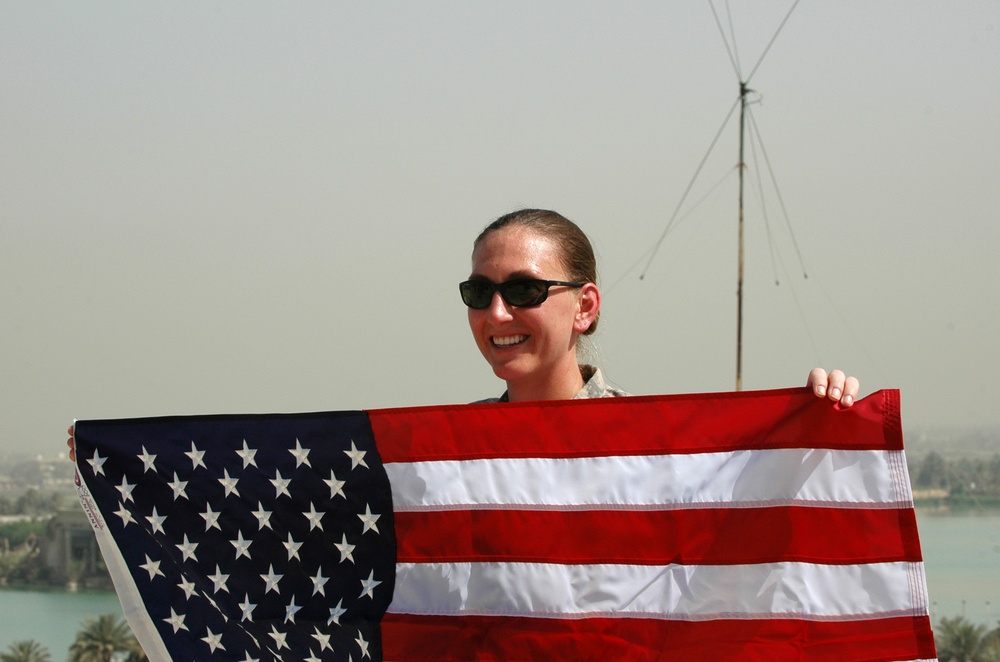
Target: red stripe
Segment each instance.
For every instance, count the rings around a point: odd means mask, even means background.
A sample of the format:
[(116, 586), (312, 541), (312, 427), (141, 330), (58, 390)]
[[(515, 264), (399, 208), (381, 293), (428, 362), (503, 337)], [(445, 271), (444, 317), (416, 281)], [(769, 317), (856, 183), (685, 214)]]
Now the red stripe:
[(902, 449), (902, 439), (898, 429), (898, 391), (880, 391), (857, 402), (849, 411), (814, 397), (805, 388), (770, 391), (695, 395), (635, 397), (551, 402), (466, 405), (377, 410), (368, 411), (383, 462), (397, 462), (508, 457), (568, 457), (709, 452), (754, 448)]
[(936, 657), (929, 617), (902, 617), (855, 621), (820, 622), (789, 619), (752, 620), (674, 621), (647, 619), (590, 619), (568, 620), (501, 617), (426, 617), (386, 614), (382, 622), (383, 659), (416, 662), (467, 660), (571, 660), (578, 662), (620, 660), (639, 661), (666, 660), (713, 660), (818, 661), (869, 660), (876, 661), (927, 659)]
[(914, 511), (907, 509), (852, 509), (789, 507), (737, 509), (696, 509), (661, 511), (590, 510), (585, 511), (493, 510), (413, 512), (394, 513), (398, 562), (514, 561), (563, 563), (692, 564), (744, 564), (784, 561), (842, 564), (921, 560)]

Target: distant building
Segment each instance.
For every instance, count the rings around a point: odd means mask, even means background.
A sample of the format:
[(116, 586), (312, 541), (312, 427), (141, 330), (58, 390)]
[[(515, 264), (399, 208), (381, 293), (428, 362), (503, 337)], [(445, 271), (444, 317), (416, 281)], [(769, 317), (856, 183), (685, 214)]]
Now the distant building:
[(41, 542), (41, 560), (52, 583), (106, 588), (111, 584), (91, 525), (82, 508), (70, 508), (58, 511), (49, 521), (45, 537)]

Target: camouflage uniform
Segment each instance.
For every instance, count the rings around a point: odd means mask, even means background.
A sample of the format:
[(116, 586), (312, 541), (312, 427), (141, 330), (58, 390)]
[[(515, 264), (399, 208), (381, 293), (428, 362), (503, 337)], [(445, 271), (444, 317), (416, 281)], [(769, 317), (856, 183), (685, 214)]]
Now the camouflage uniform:
[[(580, 370), (585, 383), (573, 399), (583, 399), (627, 396), (631, 394), (607, 385), (599, 368), (581, 363)], [(498, 398), (493, 398), (477, 401), (482, 403), (501, 402), (508, 402), (508, 395), (506, 391)]]

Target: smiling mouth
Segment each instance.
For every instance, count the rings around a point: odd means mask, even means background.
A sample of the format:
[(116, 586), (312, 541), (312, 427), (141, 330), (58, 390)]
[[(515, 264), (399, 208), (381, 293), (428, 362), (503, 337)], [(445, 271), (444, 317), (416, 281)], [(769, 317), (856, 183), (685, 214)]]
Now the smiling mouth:
[(520, 344), (526, 341), (529, 336), (521, 334), (520, 335), (502, 336), (495, 336), (491, 337), (492, 345), (499, 347), (508, 347)]

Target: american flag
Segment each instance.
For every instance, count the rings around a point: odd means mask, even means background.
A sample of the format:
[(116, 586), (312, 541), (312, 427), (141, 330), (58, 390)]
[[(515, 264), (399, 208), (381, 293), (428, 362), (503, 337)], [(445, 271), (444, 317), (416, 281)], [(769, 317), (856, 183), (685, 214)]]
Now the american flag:
[(92, 523), (127, 619), (150, 660), (356, 660), (381, 658), (380, 620), (393, 594), (395, 540), (389, 487), (364, 412), (322, 414), (178, 417), (77, 422), (78, 492)]
[(365, 413), (171, 418), (77, 423), (77, 441), (81, 496), (97, 530), (130, 622), (151, 659), (622, 660), (768, 659), (773, 660), (921, 660), (935, 657), (925, 582), (900, 430), (898, 391), (880, 391), (845, 410), (797, 389), (764, 392), (372, 410)]

